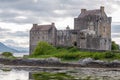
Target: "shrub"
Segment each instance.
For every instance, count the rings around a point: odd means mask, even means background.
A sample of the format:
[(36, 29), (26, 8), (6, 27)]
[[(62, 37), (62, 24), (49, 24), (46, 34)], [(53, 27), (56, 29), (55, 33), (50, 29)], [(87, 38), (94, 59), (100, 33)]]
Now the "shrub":
[(0, 55), (7, 57), (10, 57), (14, 55), (10, 52), (4, 52)]
[(119, 50), (119, 45), (114, 42), (116, 41), (112, 41), (112, 50)]
[(104, 54), (102, 53), (93, 53), (92, 57), (94, 58), (92, 59), (99, 60), (97, 59), (102, 59)]
[(46, 42), (39, 42), (32, 54), (33, 56), (46, 55), (53, 53), (54, 53), (55, 50), (56, 52), (56, 48)]
[(80, 51), (75, 47), (71, 47), (70, 49), (69, 47), (69, 52), (75, 52)]
[(115, 56), (115, 54), (111, 52), (106, 52), (105, 54), (105, 58), (114, 58)]

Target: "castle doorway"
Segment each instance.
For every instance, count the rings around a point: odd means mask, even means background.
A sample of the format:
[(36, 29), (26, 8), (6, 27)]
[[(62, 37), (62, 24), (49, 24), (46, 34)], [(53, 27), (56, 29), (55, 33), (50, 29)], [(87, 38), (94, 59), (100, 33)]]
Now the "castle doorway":
[(75, 40), (73, 43), (74, 46), (77, 46), (77, 42)]

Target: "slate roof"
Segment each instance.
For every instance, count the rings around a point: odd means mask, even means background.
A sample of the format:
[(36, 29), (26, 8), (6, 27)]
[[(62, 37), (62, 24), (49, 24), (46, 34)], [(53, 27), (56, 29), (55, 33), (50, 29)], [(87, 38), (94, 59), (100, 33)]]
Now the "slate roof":
[(81, 13), (78, 17), (78, 18), (82, 18), (88, 15), (100, 15), (101, 11), (100, 9), (95, 9), (97, 10), (86, 10), (85, 13)]
[(36, 25), (38, 26), (33, 26), (31, 30), (34, 31), (42, 31), (40, 30), (44, 31), (47, 31), (53, 27), (55, 26), (51, 25)]

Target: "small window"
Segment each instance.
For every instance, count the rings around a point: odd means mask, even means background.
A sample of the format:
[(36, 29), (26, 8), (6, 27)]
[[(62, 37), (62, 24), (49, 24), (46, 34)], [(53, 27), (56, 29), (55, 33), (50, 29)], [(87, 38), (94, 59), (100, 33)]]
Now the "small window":
[(44, 36), (42, 38), (44, 41)]
[(106, 29), (104, 25), (104, 32), (106, 32)]
[(34, 39), (34, 37), (31, 38)]

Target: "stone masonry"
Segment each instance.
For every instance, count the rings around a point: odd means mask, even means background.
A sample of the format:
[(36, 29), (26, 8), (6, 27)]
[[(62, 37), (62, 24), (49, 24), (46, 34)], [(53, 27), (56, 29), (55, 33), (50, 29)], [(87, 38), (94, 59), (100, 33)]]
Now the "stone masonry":
[(76, 46), (78, 48), (88, 50), (111, 50), (111, 23), (112, 19), (111, 17), (107, 17), (106, 13), (105, 13), (103, 5), (102, 7), (101, 5), (100, 9), (92, 10), (81, 9), (81, 11), (80, 15), (76, 18), (74, 18), (74, 29), (70, 29), (68, 25), (66, 28), (66, 30), (57, 30), (54, 23), (53, 23), (49, 25), (43, 25), (33, 24), (33, 26), (31, 30), (30, 31), (30, 54), (32, 53), (36, 46), (39, 41), (44, 41), (49, 43), (55, 46), (60, 46), (67, 47)]

